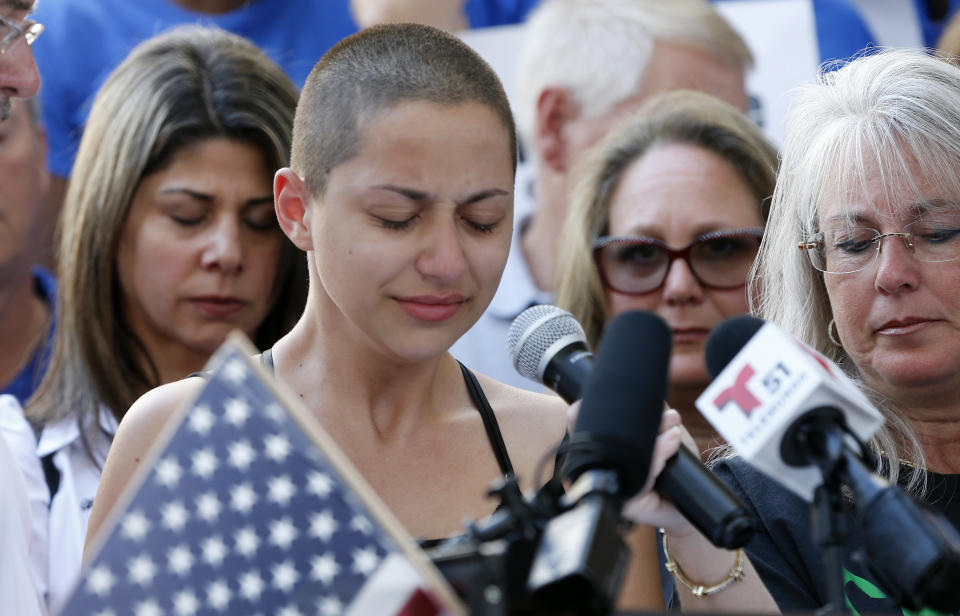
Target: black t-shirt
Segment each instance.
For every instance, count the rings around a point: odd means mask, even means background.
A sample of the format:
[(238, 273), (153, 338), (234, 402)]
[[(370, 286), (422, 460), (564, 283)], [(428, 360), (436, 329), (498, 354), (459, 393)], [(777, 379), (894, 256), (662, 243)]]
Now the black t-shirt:
[[(826, 581), (821, 551), (812, 535), (810, 504), (789, 490), (752, 467), (739, 457), (717, 462), (713, 469), (717, 476), (737, 494), (752, 511), (759, 524), (759, 531), (746, 547), (747, 553), (765, 585), (782, 611), (814, 611), (826, 603)], [(851, 541), (844, 564), (844, 593), (848, 606), (854, 614), (901, 612), (908, 616), (916, 614), (897, 605), (880, 586), (878, 579), (867, 566), (862, 533), (856, 522), (850, 519)], [(960, 475), (943, 475), (927, 472), (928, 497), (924, 501), (945, 515), (955, 528), (960, 528)], [(924, 616), (937, 612), (924, 610)]]

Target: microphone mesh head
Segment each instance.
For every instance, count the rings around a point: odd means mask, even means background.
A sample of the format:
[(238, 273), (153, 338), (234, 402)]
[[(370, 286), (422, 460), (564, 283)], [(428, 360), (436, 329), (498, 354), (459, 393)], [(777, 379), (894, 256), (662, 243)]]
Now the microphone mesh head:
[(527, 309), (514, 319), (508, 333), (509, 350), (516, 370), (523, 376), (532, 380), (541, 381), (543, 376), (538, 373), (538, 368), (545, 352), (557, 341), (568, 336), (574, 336), (586, 343), (585, 333), (581, 325), (571, 313), (552, 305), (536, 305)]

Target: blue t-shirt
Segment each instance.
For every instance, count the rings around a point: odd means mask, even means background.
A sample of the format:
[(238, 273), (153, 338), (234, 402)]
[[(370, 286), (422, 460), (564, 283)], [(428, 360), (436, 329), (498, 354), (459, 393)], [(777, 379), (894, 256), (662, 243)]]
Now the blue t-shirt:
[[(208, 15), (186, 10), (172, 0), (52, 0), (38, 3), (34, 18), (47, 28), (33, 47), (42, 79), (43, 118), (48, 140), (48, 167), (58, 176), (67, 177), (73, 164), (86, 119), (95, 94), (110, 73), (138, 43), (177, 25), (200, 24), (218, 27), (248, 38), (265, 51), (300, 88), (318, 59), (340, 39), (356, 32), (357, 26), (350, 12), (348, 0), (256, 0), (236, 10), (220, 15)], [(539, 0), (467, 0), (465, 10), (472, 27), (484, 27), (521, 22)]]
[(51, 273), (41, 267), (33, 267), (33, 273), (35, 292), (48, 306), (51, 316), (50, 323), (45, 342), (38, 347), (29, 361), (14, 378), (0, 390), (0, 394), (10, 394), (17, 398), (21, 406), (25, 405), (26, 400), (33, 394), (46, 371), (53, 342), (56, 314), (55, 308), (57, 287), (55, 279)]
[(846, 0), (812, 0), (818, 45), (821, 62), (850, 59), (868, 48), (876, 45), (876, 38), (857, 9)]
[(540, 0), (467, 0), (464, 9), (471, 27), (486, 27), (521, 23), (530, 11), (538, 4)]
[(33, 47), (42, 82), (43, 118), (49, 143), (48, 163), (52, 172), (66, 178), (72, 166), (84, 124), (95, 94), (110, 73), (136, 45), (152, 36), (182, 24), (200, 24), (218, 27), (248, 38), (264, 50), (286, 73), (299, 88), (318, 59), (338, 40), (357, 31), (346, 0), (256, 0), (226, 14), (209, 15), (188, 11), (171, 0), (53, 0), (38, 3), (34, 18), (47, 27)]

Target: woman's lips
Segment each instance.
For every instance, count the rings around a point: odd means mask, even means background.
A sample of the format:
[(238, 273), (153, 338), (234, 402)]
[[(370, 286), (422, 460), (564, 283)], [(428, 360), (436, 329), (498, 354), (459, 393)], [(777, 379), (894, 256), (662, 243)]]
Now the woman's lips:
[(910, 334), (922, 330), (936, 322), (936, 319), (928, 319), (908, 317), (904, 319), (888, 321), (875, 330), (877, 334), (892, 336)]
[(220, 319), (232, 317), (245, 308), (248, 302), (239, 298), (233, 297), (205, 296), (190, 298), (191, 303), (203, 314), (211, 318)]
[(692, 327), (679, 328), (675, 327), (671, 328), (673, 344), (695, 344), (702, 343), (709, 334), (710, 328)]
[(437, 322), (446, 320), (454, 316), (466, 302), (466, 296), (457, 294), (446, 296), (425, 296), (399, 297), (395, 298), (406, 313), (418, 320), (430, 322)]

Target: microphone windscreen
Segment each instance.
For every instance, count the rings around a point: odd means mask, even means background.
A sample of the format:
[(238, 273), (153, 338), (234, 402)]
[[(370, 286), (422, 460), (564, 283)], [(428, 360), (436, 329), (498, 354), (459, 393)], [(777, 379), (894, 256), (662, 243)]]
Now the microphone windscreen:
[(725, 320), (712, 330), (708, 337), (705, 347), (705, 361), (711, 377), (716, 378), (730, 362), (765, 323), (764, 320), (748, 315), (739, 315)]
[(616, 316), (608, 325), (600, 342), (591, 377), (586, 386), (574, 433), (576, 439), (586, 435), (587, 440), (597, 445), (593, 450), (572, 451), (566, 467), (569, 478), (575, 479), (585, 470), (596, 468), (611, 468), (617, 470), (622, 496), (628, 497), (641, 490), (649, 471), (654, 442), (657, 436), (666, 392), (671, 346), (671, 332), (663, 320), (650, 312), (634, 311)]
[(586, 336), (581, 325), (572, 314), (558, 307), (546, 304), (533, 306), (525, 310), (514, 319), (508, 332), (508, 345), (511, 358), (518, 373), (529, 379), (542, 382), (541, 367), (544, 363), (544, 354), (557, 342), (562, 339), (578, 340), (586, 344)]

